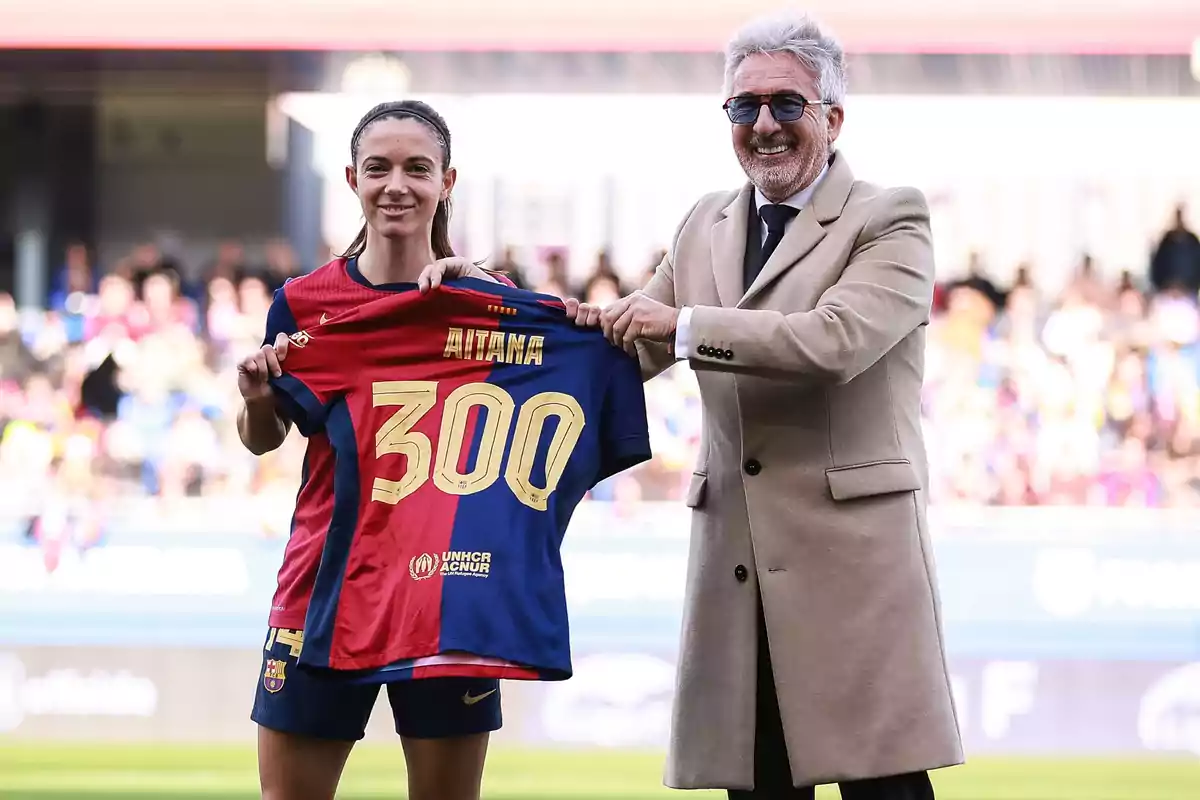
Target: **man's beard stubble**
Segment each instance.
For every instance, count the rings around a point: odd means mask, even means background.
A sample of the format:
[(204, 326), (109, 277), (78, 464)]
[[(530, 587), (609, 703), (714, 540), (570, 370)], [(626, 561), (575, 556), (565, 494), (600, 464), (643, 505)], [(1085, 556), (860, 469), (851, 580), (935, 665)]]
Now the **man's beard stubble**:
[[(820, 173), (830, 155), (831, 149), (828, 141), (814, 142), (812, 147), (806, 148), (789, 137), (776, 136), (768, 138), (752, 138), (745, 149), (738, 148), (736, 154), (739, 162), (751, 183), (771, 199), (781, 201), (810, 185)], [(786, 144), (796, 148), (777, 164), (770, 159), (758, 157), (753, 151), (758, 147), (768, 147), (780, 144)]]

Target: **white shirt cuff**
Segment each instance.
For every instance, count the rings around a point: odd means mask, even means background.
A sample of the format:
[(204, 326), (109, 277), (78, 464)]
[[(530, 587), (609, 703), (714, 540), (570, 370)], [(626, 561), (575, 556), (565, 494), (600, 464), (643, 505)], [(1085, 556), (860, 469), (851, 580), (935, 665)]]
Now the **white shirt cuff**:
[(678, 360), (685, 360), (690, 358), (690, 341), (689, 336), (692, 307), (685, 307), (680, 310), (677, 321), (677, 326), (674, 345), (675, 349), (675, 358)]

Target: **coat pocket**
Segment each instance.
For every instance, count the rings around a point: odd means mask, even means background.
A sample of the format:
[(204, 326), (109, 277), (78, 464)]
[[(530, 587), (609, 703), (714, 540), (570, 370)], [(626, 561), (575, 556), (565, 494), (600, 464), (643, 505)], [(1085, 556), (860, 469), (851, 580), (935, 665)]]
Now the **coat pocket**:
[(686, 496), (686, 506), (690, 508), (702, 508), (706, 497), (707, 477), (706, 473), (694, 472), (690, 480)]
[(918, 490), (922, 487), (917, 472), (908, 459), (892, 459), (826, 469), (826, 474), (832, 497), (836, 502), (877, 495)]

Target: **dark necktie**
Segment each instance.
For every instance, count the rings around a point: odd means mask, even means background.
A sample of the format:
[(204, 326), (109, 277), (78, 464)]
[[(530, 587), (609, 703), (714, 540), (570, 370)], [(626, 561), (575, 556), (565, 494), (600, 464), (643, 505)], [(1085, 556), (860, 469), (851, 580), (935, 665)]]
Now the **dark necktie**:
[(793, 219), (800, 211), (792, 206), (777, 204), (765, 204), (759, 210), (760, 217), (767, 226), (768, 232), (762, 248), (760, 266), (765, 265), (784, 236), (787, 223)]

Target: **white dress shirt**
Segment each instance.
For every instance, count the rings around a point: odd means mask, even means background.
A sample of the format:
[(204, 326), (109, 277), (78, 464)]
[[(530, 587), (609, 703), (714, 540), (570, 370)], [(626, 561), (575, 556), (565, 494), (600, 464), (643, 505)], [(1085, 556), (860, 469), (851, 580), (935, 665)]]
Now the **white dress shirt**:
[[(675, 356), (677, 360), (683, 360), (690, 357), (690, 349), (689, 330), (692, 307), (684, 307), (679, 311), (675, 340)], [(780, 205), (786, 205), (801, 210), (807, 205), (820, 182), (827, 172), (827, 165), (811, 184), (783, 201)], [(756, 206), (759, 210), (770, 202), (756, 187), (754, 195)], [(768, 233), (768, 227), (759, 214), (761, 242), (765, 242)], [(786, 224), (790, 226), (793, 220)]]

